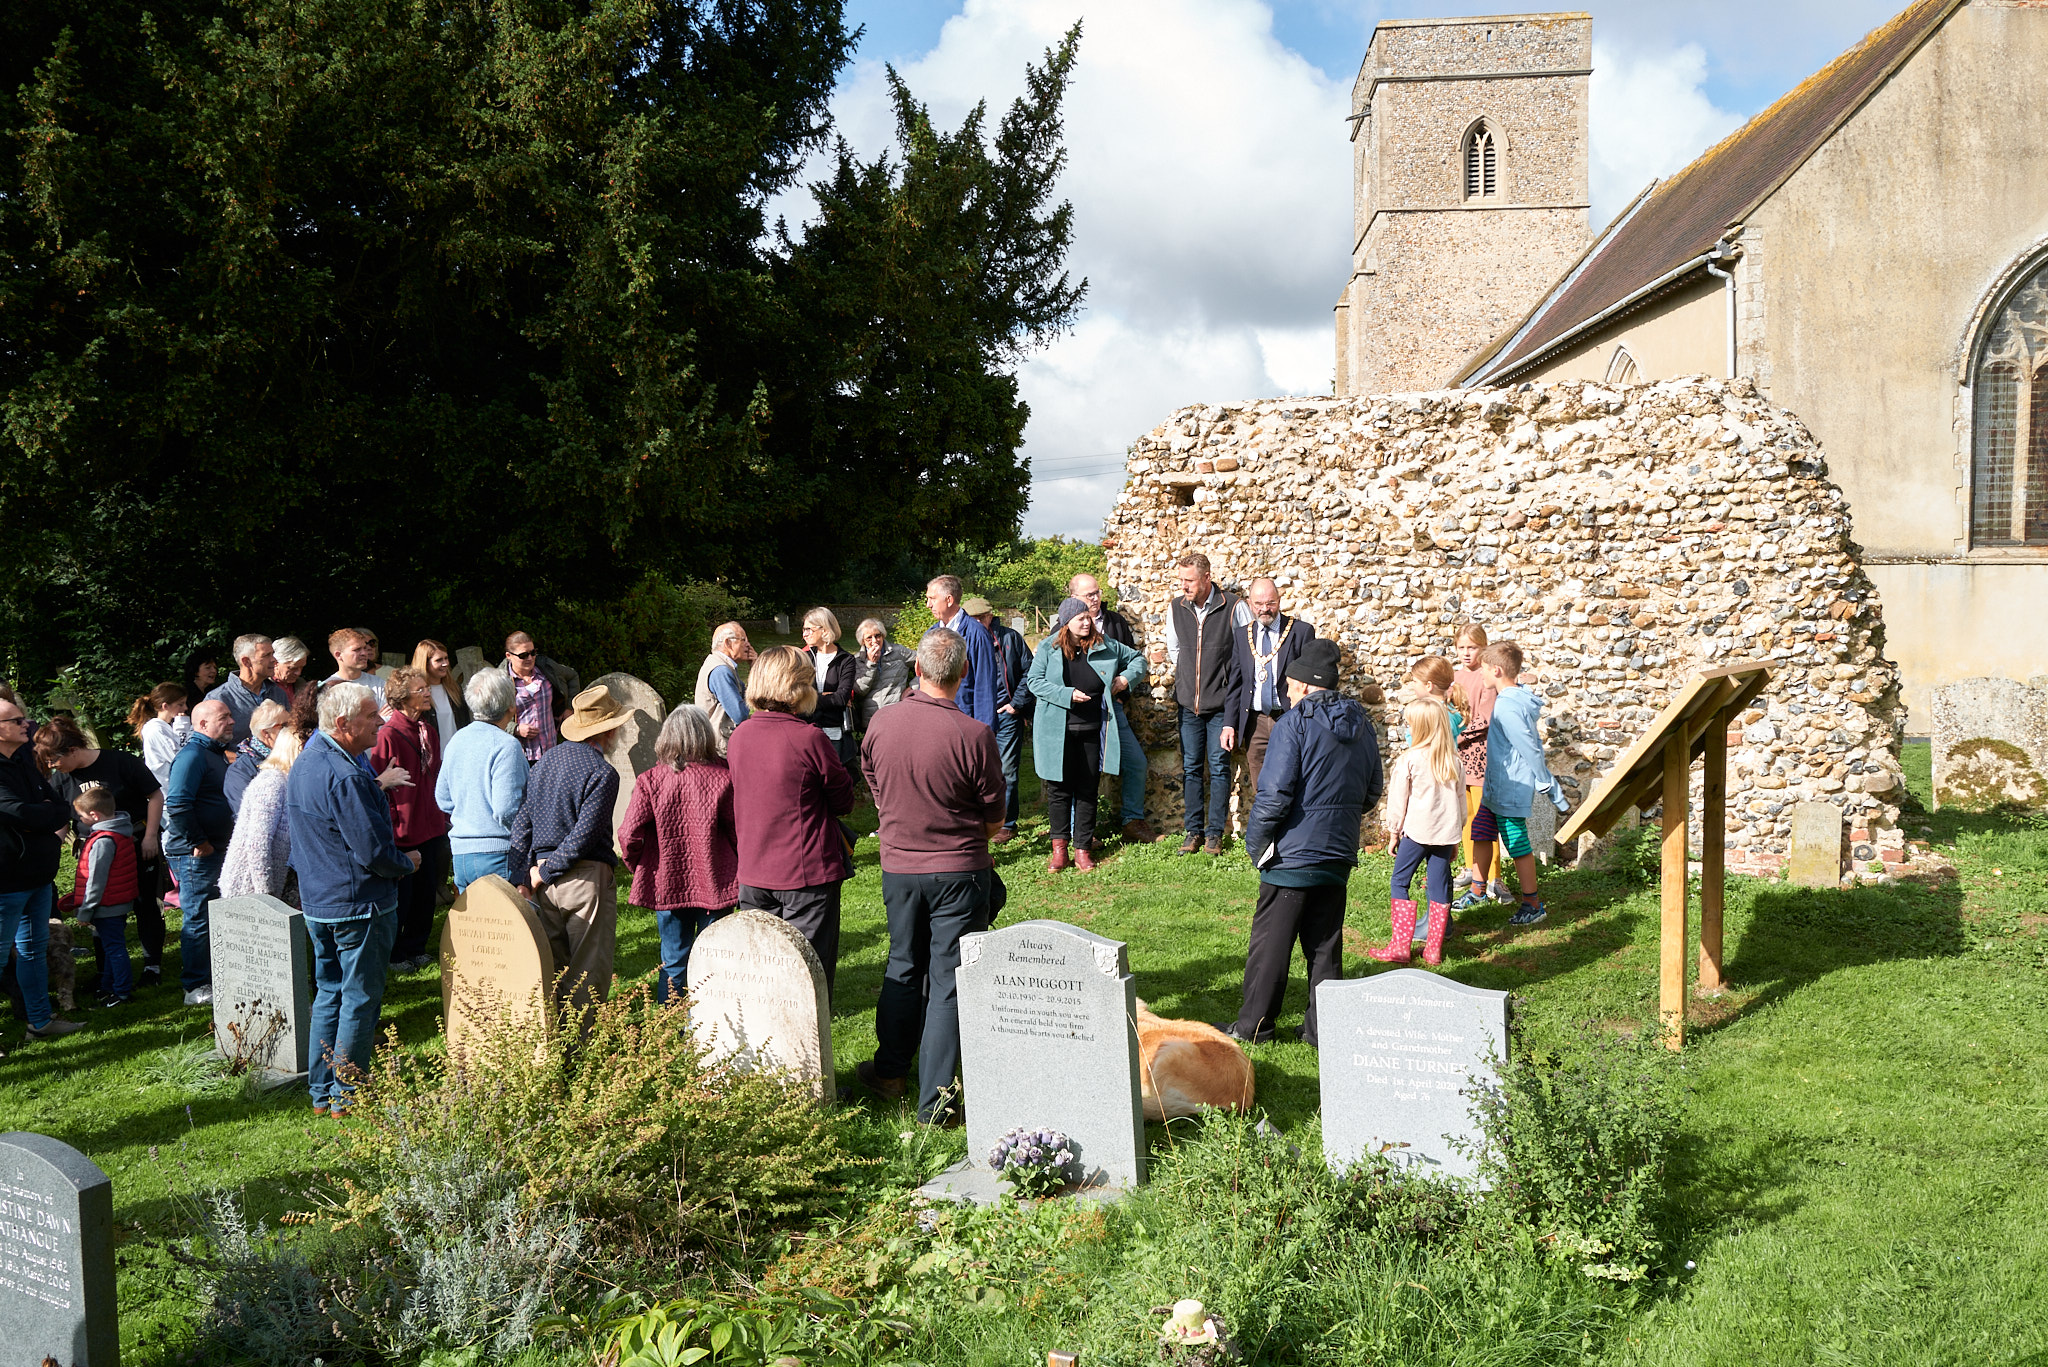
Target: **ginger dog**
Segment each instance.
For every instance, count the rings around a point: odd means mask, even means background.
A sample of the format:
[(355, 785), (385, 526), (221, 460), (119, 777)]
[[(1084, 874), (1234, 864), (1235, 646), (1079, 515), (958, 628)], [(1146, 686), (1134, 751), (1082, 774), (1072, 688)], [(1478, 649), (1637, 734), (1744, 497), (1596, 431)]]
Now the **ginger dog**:
[(1247, 1112), (1254, 1101), (1254, 1074), (1251, 1062), (1236, 1042), (1207, 1023), (1159, 1018), (1140, 1000), (1137, 1004), (1136, 1025), (1141, 1058), (1141, 1096), (1145, 1118), (1152, 1120), (1194, 1116), (1205, 1106)]

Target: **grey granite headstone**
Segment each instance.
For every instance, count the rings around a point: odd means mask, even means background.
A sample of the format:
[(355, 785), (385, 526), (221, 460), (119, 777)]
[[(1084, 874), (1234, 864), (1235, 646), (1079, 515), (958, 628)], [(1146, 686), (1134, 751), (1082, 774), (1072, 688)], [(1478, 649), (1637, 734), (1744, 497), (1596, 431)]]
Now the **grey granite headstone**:
[(736, 1058), (745, 1067), (765, 1067), (792, 1073), (812, 1088), (821, 1103), (834, 1097), (834, 1068), (829, 1001), (822, 962), (804, 935), (783, 919), (760, 909), (741, 908), (720, 918), (699, 934), (690, 953), (687, 982), (691, 1024), (712, 1059)]
[(295, 1080), (307, 1073), (310, 1041), (310, 944), (302, 913), (276, 898), (261, 894), (215, 901), (210, 909), (214, 1036), (217, 1049), (226, 1057), (241, 1061), (273, 1084)]
[(1451, 1147), (1451, 1137), (1477, 1148), (1480, 1131), (1464, 1092), (1494, 1085), (1496, 1075), (1488, 1054), (1506, 1057), (1506, 993), (1470, 987), (1434, 973), (1406, 968), (1359, 979), (1327, 980), (1318, 987), (1319, 1062), (1325, 1159), (1340, 1172), (1369, 1154), (1384, 1151), (1393, 1163), (1443, 1176), (1467, 1178), (1476, 1175), (1474, 1157)]
[(66, 1367), (119, 1367), (119, 1343), (113, 1244), (111, 1179), (74, 1148), (39, 1133), (12, 1132), (0, 1136), (0, 1346), (0, 1362), (40, 1365), (47, 1357)]
[(1556, 834), (1564, 815), (1560, 813), (1545, 794), (1539, 793), (1532, 798), (1530, 814), (1526, 823), (1526, 829), (1535, 858), (1542, 864), (1553, 863), (1556, 857)]
[(981, 1169), (999, 1136), (1018, 1127), (1053, 1128), (1071, 1138), (1086, 1185), (1130, 1187), (1145, 1180), (1135, 989), (1124, 944), (1057, 921), (1033, 920), (962, 938), (957, 984), (969, 1164)]
[(1834, 888), (1839, 885), (1842, 872), (1844, 821), (1842, 808), (1825, 800), (1796, 803), (1791, 812), (1791, 850), (1787, 868), (1788, 881), (1798, 886)]
[(663, 699), (650, 685), (630, 674), (615, 672), (600, 677), (591, 685), (604, 687), (614, 702), (630, 711), (632, 716), (618, 729), (621, 739), (617, 747), (608, 752), (608, 758), (619, 774), (620, 784), (612, 816), (614, 840), (630, 803), (637, 776), (653, 766), (655, 744), (667, 712)]

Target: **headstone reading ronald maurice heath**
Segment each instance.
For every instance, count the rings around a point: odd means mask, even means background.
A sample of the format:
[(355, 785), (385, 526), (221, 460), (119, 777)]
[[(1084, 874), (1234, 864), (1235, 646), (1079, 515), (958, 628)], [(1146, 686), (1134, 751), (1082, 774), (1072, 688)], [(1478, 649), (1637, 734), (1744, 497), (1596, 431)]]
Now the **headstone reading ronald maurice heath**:
[(118, 1367), (119, 1347), (112, 1228), (111, 1180), (94, 1164), (72, 1147), (43, 1135), (17, 1132), (0, 1135), (0, 1363), (39, 1364), (50, 1358), (66, 1367)]
[(1015, 1128), (1050, 1128), (1069, 1136), (1086, 1185), (1129, 1187), (1144, 1181), (1144, 1162), (1135, 989), (1124, 944), (1057, 921), (1033, 920), (962, 938), (961, 962), (956, 975), (969, 1164), (983, 1166), (998, 1137)]
[(307, 1073), (310, 1032), (310, 944), (302, 913), (268, 894), (219, 900), (210, 906), (210, 926), (214, 1036), (219, 1053), (241, 1062), (270, 1082), (282, 1084)]
[(803, 935), (783, 919), (758, 909), (741, 908), (720, 918), (697, 936), (689, 958), (687, 982), (691, 1025), (712, 1060), (731, 1058), (741, 1067), (784, 1071), (798, 1076), (824, 1102), (835, 1094), (829, 1002), (822, 962)]
[(1318, 988), (1319, 1063), (1325, 1159), (1339, 1171), (1384, 1148), (1392, 1162), (1441, 1176), (1475, 1177), (1477, 1161), (1448, 1142), (1455, 1137), (1476, 1150), (1481, 1135), (1465, 1092), (1494, 1085), (1497, 1077), (1488, 1055), (1507, 1056), (1507, 993), (1470, 987), (1434, 973), (1405, 968), (1358, 979), (1324, 981)]
[(455, 901), (446, 918), (442, 943), (443, 1010), (448, 1044), (452, 1050), (467, 1040), (474, 1028), (473, 1018), (481, 1014), (528, 1013), (537, 999), (546, 1019), (551, 1016), (555, 967), (548, 938), (531, 907), (504, 878), (492, 875), (469, 883)]

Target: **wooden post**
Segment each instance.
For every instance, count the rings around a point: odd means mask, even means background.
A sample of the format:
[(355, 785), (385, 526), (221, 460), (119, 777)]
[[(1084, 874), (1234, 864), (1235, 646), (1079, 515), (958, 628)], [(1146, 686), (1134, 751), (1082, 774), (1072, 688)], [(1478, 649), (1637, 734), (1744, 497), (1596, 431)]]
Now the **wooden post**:
[(1701, 993), (1717, 994), (1722, 990), (1723, 916), (1725, 881), (1725, 828), (1727, 736), (1738, 715), (1730, 708), (1716, 714), (1703, 754), (1702, 859), (1702, 881), (1700, 951), (1698, 988)]
[(1687, 829), (1690, 759), (1682, 726), (1664, 745), (1662, 808), (1661, 926), (1660, 949), (1660, 1017), (1669, 1049), (1681, 1049), (1684, 1034), (1688, 888), (1687, 867)]

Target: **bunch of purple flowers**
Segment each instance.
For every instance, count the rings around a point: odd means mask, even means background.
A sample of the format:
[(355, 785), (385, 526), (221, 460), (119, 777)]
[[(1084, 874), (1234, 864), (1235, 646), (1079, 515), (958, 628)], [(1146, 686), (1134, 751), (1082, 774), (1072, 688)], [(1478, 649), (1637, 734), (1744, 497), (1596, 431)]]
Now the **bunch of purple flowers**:
[(1017, 1196), (1036, 1197), (1055, 1193), (1069, 1181), (1069, 1169), (1075, 1157), (1067, 1136), (1055, 1130), (1017, 1128), (1001, 1136), (989, 1154), (989, 1167), (1011, 1183)]

